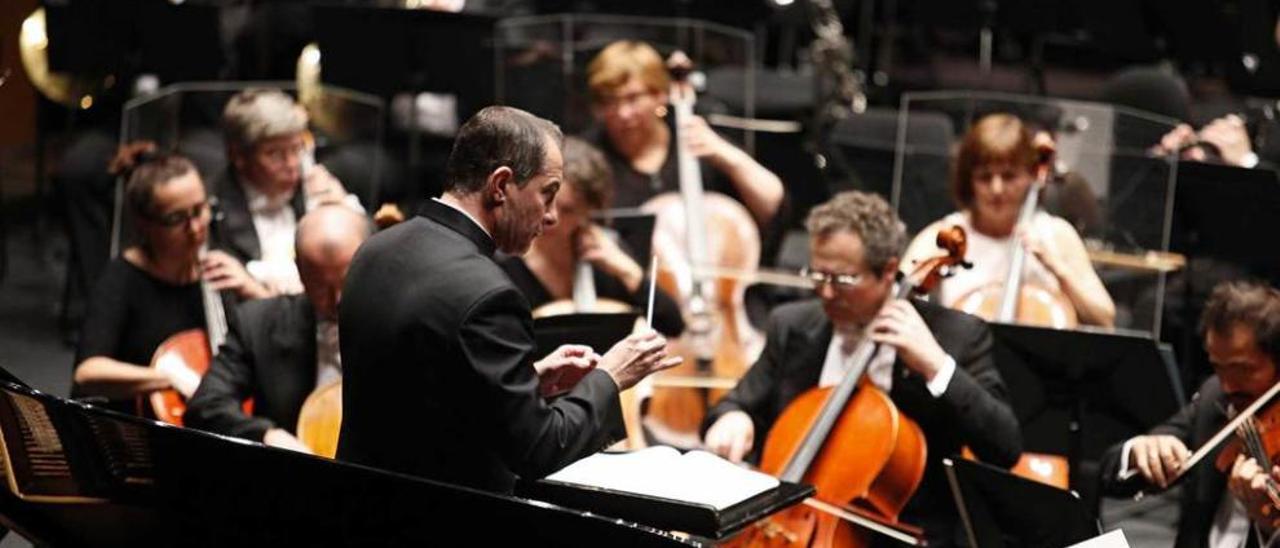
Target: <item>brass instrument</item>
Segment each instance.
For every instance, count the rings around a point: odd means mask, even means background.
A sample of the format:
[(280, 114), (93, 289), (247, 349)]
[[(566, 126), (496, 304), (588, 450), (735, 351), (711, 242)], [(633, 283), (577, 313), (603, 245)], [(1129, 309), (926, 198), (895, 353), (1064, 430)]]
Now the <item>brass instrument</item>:
[(54, 72), (50, 71), (48, 54), (49, 38), (47, 32), (46, 13), (44, 8), (37, 8), (22, 23), (19, 38), (19, 47), (21, 60), (28, 77), (34, 86), (40, 93), (53, 102), (75, 109), (87, 110), (93, 106), (97, 95), (115, 85), (116, 79), (114, 75), (91, 76)]

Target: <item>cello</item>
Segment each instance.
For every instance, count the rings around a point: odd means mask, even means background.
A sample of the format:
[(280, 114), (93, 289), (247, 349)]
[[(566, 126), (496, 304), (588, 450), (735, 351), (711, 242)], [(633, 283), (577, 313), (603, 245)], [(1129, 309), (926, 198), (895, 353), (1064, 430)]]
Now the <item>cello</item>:
[[(1038, 285), (1024, 283), (1023, 277), (1026, 263), (1026, 250), (1016, 230), (1009, 243), (1009, 266), (1003, 282), (982, 286), (961, 297), (951, 307), (981, 317), (988, 321), (1025, 324), (1062, 329), (1075, 328), (1079, 323), (1074, 305), (1060, 292)], [(1039, 157), (1036, 180), (1031, 184), (1023, 200), (1015, 226), (1024, 230), (1029, 230), (1038, 207), (1040, 193), (1052, 175), (1052, 164), (1055, 151), (1052, 141), (1040, 141), (1036, 146)]]
[[(190, 329), (175, 334), (166, 339), (153, 354), (149, 367), (167, 370), (170, 377), (179, 379), (174, 388), (154, 391), (147, 397), (157, 419), (178, 426), (182, 426), (186, 399), (193, 394), (200, 380), (207, 371), (226, 337), (228, 330), (226, 315), (221, 297), (201, 276), (200, 284), (205, 321), (205, 329)], [(252, 412), (252, 400), (244, 402), (245, 412)], [(198, 256), (203, 257), (208, 248), (203, 245)]]
[[(658, 285), (680, 302), (687, 330), (678, 342), (685, 362), (660, 376), (688, 377), (707, 376), (729, 379), (739, 379), (763, 348), (763, 337), (748, 322), (744, 301), (746, 285), (732, 278), (708, 276), (705, 266), (750, 271), (758, 266), (760, 254), (759, 234), (750, 213), (743, 206), (725, 195), (704, 192), (699, 163), (684, 147), (681, 129), (692, 116), (696, 97), (688, 79), (693, 67), (688, 57), (677, 50), (667, 64), (672, 77), (669, 99), (674, 121), (680, 192), (659, 194), (642, 205), (641, 210), (657, 215), (653, 243), (655, 253), (666, 268), (658, 274)], [(701, 388), (663, 388), (655, 390), (649, 405), (646, 423), (658, 438), (674, 445), (693, 447), (699, 444), (697, 430), (711, 401), (723, 394), (720, 389), (711, 393)]]
[[(922, 430), (910, 417), (900, 413), (888, 396), (863, 376), (880, 351), (880, 345), (865, 336), (853, 354), (860, 357), (835, 387), (814, 387), (791, 402), (781, 413), (765, 439), (760, 470), (787, 482), (808, 483), (816, 488), (815, 498), (761, 521), (733, 541), (735, 546), (786, 546), (790, 547), (867, 546), (870, 542), (866, 529), (875, 530), (909, 542), (920, 533), (903, 534), (902, 529), (913, 529), (897, 523), (897, 518), (923, 478), (928, 450)], [(910, 277), (900, 280), (894, 299), (925, 294), (957, 266), (968, 267), (964, 259), (967, 243), (964, 230), (958, 226), (940, 231), (936, 243), (948, 253), (922, 261)]]

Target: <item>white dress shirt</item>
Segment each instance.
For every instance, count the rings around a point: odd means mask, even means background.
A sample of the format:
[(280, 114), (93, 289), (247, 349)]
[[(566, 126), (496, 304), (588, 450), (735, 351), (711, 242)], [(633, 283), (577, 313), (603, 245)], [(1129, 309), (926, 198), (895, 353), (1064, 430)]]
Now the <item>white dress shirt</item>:
[(294, 241), (297, 225), (296, 215), (290, 203), (295, 193), (289, 192), (273, 197), (259, 191), (251, 185), (243, 185), (248, 203), (248, 207), (259, 243), (261, 253), (259, 259), (249, 261), (245, 266), (250, 275), (255, 279), (286, 294), (302, 293), (302, 286), (294, 260)]
[[(862, 332), (855, 330), (842, 330), (837, 328), (833, 334), (824, 362), (819, 381), (819, 387), (833, 386), (839, 383), (853, 366), (866, 360), (874, 345), (870, 344), (858, 345), (862, 338)], [(887, 394), (891, 391), (893, 382), (893, 365), (896, 359), (896, 350), (889, 345), (882, 345), (864, 373), (872, 383)], [(956, 361), (948, 355), (947, 360), (939, 369), (933, 380), (927, 382), (926, 387), (935, 398), (944, 394), (956, 369)]]
[(317, 321), (316, 330), (316, 363), (317, 367), (316, 388), (323, 386), (342, 378), (341, 360), (339, 340), (339, 327), (337, 321), (327, 320)]

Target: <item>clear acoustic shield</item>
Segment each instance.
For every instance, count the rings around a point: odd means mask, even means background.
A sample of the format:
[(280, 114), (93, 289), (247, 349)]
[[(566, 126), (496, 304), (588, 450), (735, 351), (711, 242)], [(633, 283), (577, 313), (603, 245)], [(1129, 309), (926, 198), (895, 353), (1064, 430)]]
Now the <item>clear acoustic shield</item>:
[[(380, 98), (333, 86), (309, 85), (300, 90), (294, 82), (185, 82), (166, 86), (153, 93), (133, 99), (126, 104), (123, 111), (120, 142), (150, 141), (155, 143), (158, 151), (177, 153), (191, 159), (206, 182), (230, 168), (222, 127), (223, 111), (229, 99), (241, 91), (256, 88), (277, 88), (295, 96), (307, 111), (315, 149), (315, 161), (333, 173), (349, 191), (357, 196), (368, 212), (375, 210), (379, 197), (385, 106)], [(118, 181), (113, 219), (112, 256), (133, 241), (131, 220), (123, 203), (123, 181)]]
[(665, 58), (675, 51), (683, 51), (693, 62), (695, 71), (691, 80), (699, 94), (697, 110), (720, 132), (750, 152), (754, 152), (754, 135), (741, 120), (755, 115), (755, 47), (753, 35), (745, 31), (699, 20), (575, 14), (508, 18), (500, 21), (495, 32), (496, 66), (496, 96), (499, 102), (527, 110), (557, 123), (569, 134), (582, 133), (594, 125), (591, 99), (587, 85), (587, 70), (590, 62), (606, 45), (621, 40), (642, 41), (652, 46)]
[(1018, 116), (1034, 131), (1048, 132), (1055, 144), (1055, 181), (1048, 185), (1040, 198), (1041, 209), (1070, 223), (1084, 242), (1089, 259), (1117, 306), (1116, 328), (1159, 334), (1166, 274), (1180, 268), (1179, 258), (1168, 254), (1176, 161), (1171, 157), (1151, 153), (1152, 147), (1178, 122), (1157, 115), (1114, 106), (1095, 103), (982, 92), (929, 92), (904, 94), (899, 112), (890, 198), (912, 234), (958, 209), (952, 180), (954, 157), (971, 125), (988, 114), (1006, 113)]

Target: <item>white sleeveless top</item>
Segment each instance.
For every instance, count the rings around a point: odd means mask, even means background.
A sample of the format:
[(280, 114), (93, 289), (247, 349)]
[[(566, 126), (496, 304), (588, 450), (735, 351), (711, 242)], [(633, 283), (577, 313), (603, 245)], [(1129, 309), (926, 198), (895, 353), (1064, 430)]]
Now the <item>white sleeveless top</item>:
[[(958, 211), (943, 218), (940, 226), (960, 225), (966, 231), (968, 244), (966, 258), (974, 266), (970, 269), (960, 269), (951, 277), (945, 279), (940, 283), (937, 296), (945, 307), (953, 307), (959, 300), (978, 288), (991, 284), (1002, 285), (1006, 277), (1011, 258), (1011, 246), (1014, 236), (994, 238), (983, 234), (974, 229), (968, 212)], [(1038, 285), (1053, 291), (1060, 291), (1059, 281), (1032, 253), (1026, 252), (1023, 273), (1024, 283)], [(1031, 221), (1031, 229), (1040, 239), (1047, 252), (1058, 254), (1053, 237), (1053, 224), (1060, 221), (1048, 213), (1037, 211)]]

